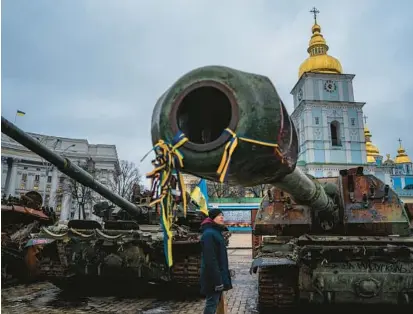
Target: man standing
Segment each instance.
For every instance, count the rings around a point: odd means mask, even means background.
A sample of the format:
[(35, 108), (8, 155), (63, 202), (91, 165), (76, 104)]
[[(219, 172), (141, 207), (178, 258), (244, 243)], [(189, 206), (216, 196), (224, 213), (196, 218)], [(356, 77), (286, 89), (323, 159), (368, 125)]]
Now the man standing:
[(201, 232), (203, 233), (201, 239), (202, 252), (201, 263), (201, 293), (206, 296), (206, 302), (204, 312), (204, 314), (212, 314), (216, 313), (217, 308), (222, 296), (222, 292), (232, 289), (232, 285), (229, 268), (227, 251), (224, 238), (222, 232), (227, 230), (224, 224), (224, 219), (222, 211), (218, 209), (211, 209), (209, 212), (209, 217), (204, 220), (201, 225)]

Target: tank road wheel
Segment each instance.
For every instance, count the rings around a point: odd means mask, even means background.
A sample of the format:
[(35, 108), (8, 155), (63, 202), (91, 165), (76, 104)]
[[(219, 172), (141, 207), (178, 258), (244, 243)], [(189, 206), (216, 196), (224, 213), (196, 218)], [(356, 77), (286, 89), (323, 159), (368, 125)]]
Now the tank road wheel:
[(260, 310), (279, 308), (286, 308), (295, 306), (298, 302), (298, 273), (297, 268), (290, 266), (279, 266), (275, 267), (259, 268), (258, 297), (258, 306)]

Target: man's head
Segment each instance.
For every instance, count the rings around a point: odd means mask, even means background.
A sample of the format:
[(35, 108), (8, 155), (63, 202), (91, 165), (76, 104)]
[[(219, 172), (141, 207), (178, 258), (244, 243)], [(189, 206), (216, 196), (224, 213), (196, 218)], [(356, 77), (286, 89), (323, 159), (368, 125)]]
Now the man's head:
[(210, 209), (209, 212), (209, 218), (210, 218), (216, 223), (222, 225), (224, 224), (224, 219), (223, 212), (219, 209)]

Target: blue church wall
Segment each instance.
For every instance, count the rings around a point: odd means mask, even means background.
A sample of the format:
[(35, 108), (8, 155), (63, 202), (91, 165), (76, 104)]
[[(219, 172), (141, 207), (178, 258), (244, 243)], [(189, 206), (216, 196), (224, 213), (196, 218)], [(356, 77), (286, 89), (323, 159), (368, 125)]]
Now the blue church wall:
[(392, 178), (393, 182), (393, 187), (396, 189), (401, 188), (401, 178), (399, 177), (394, 177)]
[(320, 141), (315, 141), (314, 144), (314, 149), (319, 150), (323, 150), (324, 152), (324, 143)]
[(312, 108), (312, 121), (311, 125), (316, 125), (315, 118), (318, 117), (319, 123), (319, 124), (317, 125), (322, 126), (322, 108)]
[(316, 149), (314, 152), (315, 161), (318, 163), (324, 163), (325, 161), (325, 151), (320, 149)]
[[(348, 84), (347, 82), (343, 82), (341, 83), (342, 87), (342, 100), (345, 101), (350, 101), (349, 96)], [(351, 108), (354, 110), (356, 109)]]
[(313, 83), (313, 91), (314, 99), (320, 99), (319, 87), (322, 82), (321, 80), (315, 80)]
[(413, 184), (413, 177), (408, 176), (410, 177), (405, 177), (405, 185), (408, 185)]
[(379, 158), (374, 159), (376, 160), (376, 165), (380, 167), (381, 165), (382, 167), (382, 160), (383, 159)]
[(355, 108), (348, 108), (348, 124), (349, 126), (353, 126), (351, 122), (352, 122), (352, 119), (354, 119), (354, 126), (358, 126), (359, 125), (358, 116), (357, 112)]
[(327, 92), (323, 87), (323, 100), (336, 101), (340, 100), (339, 99), (339, 96), (337, 90), (334, 92)]
[(362, 164), (362, 156), (360, 148), (360, 144), (358, 143), (350, 143), (351, 155), (352, 160), (350, 161), (353, 163)]
[(330, 160), (334, 161), (336, 163), (347, 163), (345, 151), (340, 149), (341, 150), (335, 149), (330, 151)]

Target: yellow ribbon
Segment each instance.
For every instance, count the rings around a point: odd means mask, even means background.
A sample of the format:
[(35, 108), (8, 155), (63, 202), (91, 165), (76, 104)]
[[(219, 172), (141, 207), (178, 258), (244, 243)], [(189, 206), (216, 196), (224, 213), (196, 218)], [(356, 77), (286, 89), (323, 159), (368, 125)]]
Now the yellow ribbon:
[[(160, 158), (157, 160), (161, 162), (161, 164), (151, 172), (146, 175), (148, 177), (153, 177), (157, 174), (159, 174), (161, 178), (160, 184), (162, 193), (157, 199), (151, 202), (150, 206), (154, 205), (162, 201), (165, 196), (169, 194), (170, 182), (172, 175), (172, 170), (177, 169), (183, 168), (183, 154), (177, 149), (189, 140), (182, 133), (182, 135), (177, 143), (173, 145), (169, 144), (162, 140), (159, 140), (157, 144), (153, 147), (156, 152), (158, 150), (157, 154)], [(182, 175), (178, 170), (177, 175), (181, 192), (184, 210), (184, 214), (186, 217), (187, 203), (186, 190)], [(178, 168), (176, 163), (175, 156), (179, 164), (179, 168)]]
[(277, 155), (281, 158), (281, 162), (284, 163), (284, 158), (279, 148), (279, 144), (270, 143), (262, 141), (255, 140), (243, 137), (238, 137), (235, 132), (228, 128), (224, 129), (232, 136), (231, 140), (226, 144), (222, 158), (219, 166), (217, 172), (219, 176), (219, 181), (222, 183), (224, 180), (228, 170), (232, 155), (236, 148), (238, 144), (239, 140), (255, 144), (264, 146), (273, 147)]
[(155, 180), (160, 180), (160, 186), (161, 192), (158, 198), (151, 202), (149, 206), (160, 205), (162, 223), (167, 237), (165, 251), (168, 266), (171, 267), (173, 265), (172, 246), (172, 234), (173, 212), (176, 208), (173, 203), (173, 198), (171, 192), (171, 181), (174, 169), (176, 171), (179, 182), (178, 183), (182, 197), (185, 218), (187, 211), (187, 199), (185, 186), (182, 175), (179, 170), (184, 167), (183, 160), (183, 154), (177, 149), (189, 140), (181, 133), (176, 144), (172, 145), (161, 140), (153, 147), (157, 156), (157, 160), (160, 164), (152, 171), (146, 175), (148, 178), (152, 178)]

